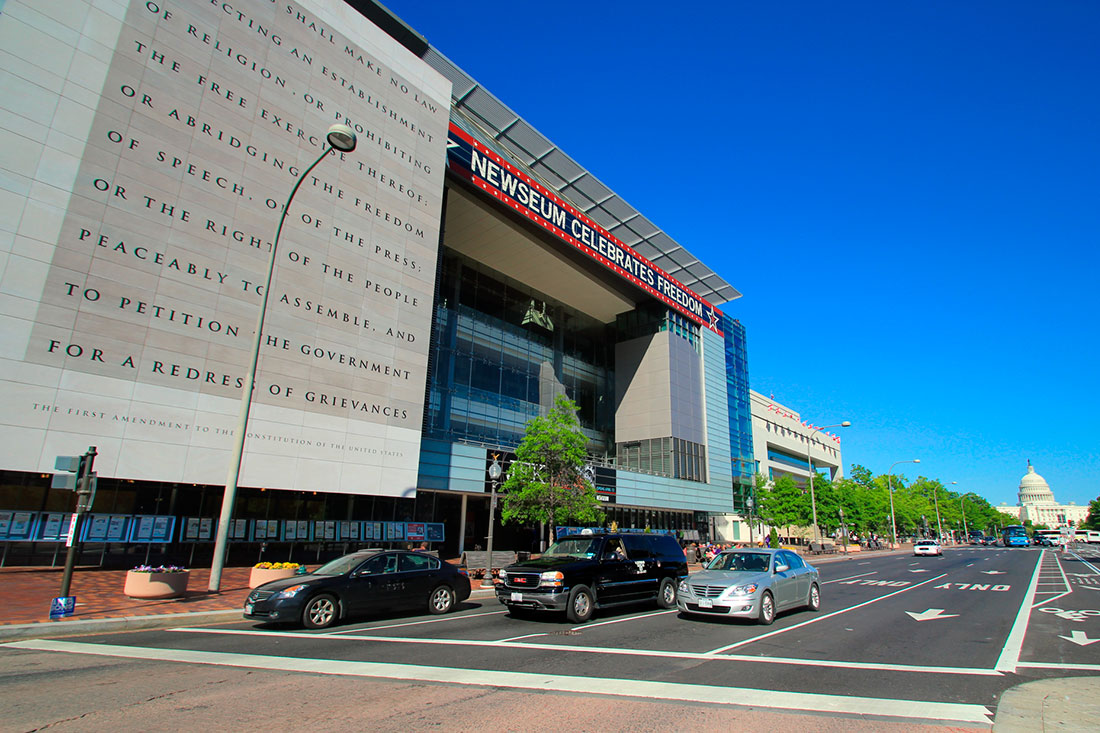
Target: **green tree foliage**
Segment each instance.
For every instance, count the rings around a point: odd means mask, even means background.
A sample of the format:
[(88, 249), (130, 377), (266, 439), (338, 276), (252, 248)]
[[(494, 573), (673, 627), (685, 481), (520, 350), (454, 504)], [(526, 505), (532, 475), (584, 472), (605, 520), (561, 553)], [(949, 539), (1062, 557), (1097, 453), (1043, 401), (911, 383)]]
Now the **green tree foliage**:
[(559, 396), (547, 416), (534, 418), (526, 425), (525, 434), (516, 451), (517, 459), (510, 465), (503, 489), (501, 520), (505, 523), (513, 522), (529, 524), (546, 523), (549, 528), (549, 539), (553, 541), (553, 526), (567, 524), (602, 524), (603, 514), (594, 486), (585, 475), (587, 439), (582, 432), (576, 414), (577, 406), (564, 396)]
[(810, 503), (808, 495), (804, 495), (802, 487), (791, 475), (782, 475), (769, 485), (758, 486), (757, 495), (757, 514), (765, 524), (775, 527), (784, 527), (794, 525), (806, 527), (809, 523)]
[(1092, 530), (1100, 530), (1100, 495), (1096, 499), (1089, 502), (1089, 506), (1088, 513), (1085, 519), (1080, 528)]

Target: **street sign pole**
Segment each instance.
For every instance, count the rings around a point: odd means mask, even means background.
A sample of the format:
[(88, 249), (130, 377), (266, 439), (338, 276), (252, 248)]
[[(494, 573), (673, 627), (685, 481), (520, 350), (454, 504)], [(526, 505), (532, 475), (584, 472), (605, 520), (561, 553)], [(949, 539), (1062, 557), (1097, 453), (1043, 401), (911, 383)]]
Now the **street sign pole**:
[(69, 533), (71, 539), (68, 543), (65, 565), (59, 597), (64, 598), (69, 596), (72, 576), (75, 564), (80, 525), (83, 515), (91, 507), (93, 473), (92, 468), (97, 451), (95, 446), (91, 446), (81, 458), (79, 465), (79, 473), (76, 484), (77, 501)]

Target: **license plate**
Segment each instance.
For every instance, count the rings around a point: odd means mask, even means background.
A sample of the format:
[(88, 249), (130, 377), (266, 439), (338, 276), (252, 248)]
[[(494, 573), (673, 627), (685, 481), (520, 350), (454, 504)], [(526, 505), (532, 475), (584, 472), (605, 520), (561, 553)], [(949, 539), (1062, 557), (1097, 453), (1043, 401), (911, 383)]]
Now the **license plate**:
[(246, 604), (244, 608), (245, 608), (245, 613), (249, 615), (253, 613), (253, 605), (251, 604)]
[(510, 596), (510, 600), (514, 602), (523, 602), (523, 594), (518, 592), (512, 592)]
[(700, 608), (713, 608), (713, 601), (710, 599), (700, 599), (698, 604)]

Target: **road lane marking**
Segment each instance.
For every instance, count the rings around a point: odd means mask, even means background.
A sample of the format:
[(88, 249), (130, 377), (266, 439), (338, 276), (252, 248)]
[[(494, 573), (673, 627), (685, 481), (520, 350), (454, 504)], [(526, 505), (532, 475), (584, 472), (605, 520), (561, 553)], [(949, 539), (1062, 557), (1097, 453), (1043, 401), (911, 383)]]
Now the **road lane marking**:
[(877, 574), (878, 571), (872, 571), (870, 572), (864, 573), (834, 580), (824, 581), (821, 583), (822, 585), (827, 584), (840, 582), (852, 579), (864, 577), (865, 576)]
[(992, 712), (983, 705), (791, 692), (671, 682), (546, 674), (355, 661), (299, 658), (219, 652), (144, 649), (137, 647), (40, 640), (35, 642), (19, 642), (9, 645), (21, 648), (124, 658), (336, 675), (522, 689), (608, 695), (612, 696), (832, 713), (956, 721), (989, 725)]
[(1016, 618), (1000, 655), (994, 668), (1003, 672), (1015, 672), (1022, 651), (1022, 647), (1033, 605), (1045, 550), (1039, 556), (1027, 591), (1018, 611)]
[(1100, 671), (1100, 664), (1084, 664), (1062, 663), (1047, 663), (1019, 662), (1016, 667), (1023, 668), (1046, 669), (1079, 670), (1087, 670)]
[(536, 637), (541, 636), (545, 636), (550, 632), (542, 632), (538, 633), (530, 634), (514, 637), (500, 640), (494, 643), (500, 643), (517, 641), (523, 639)]
[(947, 575), (947, 572), (922, 582), (855, 605), (850, 607), (819, 616), (813, 619), (739, 642), (709, 651), (708, 654), (720, 654), (729, 650), (810, 624), (875, 603), (898, 594), (909, 591), (935, 581)]
[(606, 621), (595, 623), (588, 623), (578, 626), (572, 627), (571, 631), (581, 631), (590, 628), (619, 623), (649, 617), (677, 613), (679, 609), (669, 609), (632, 616)]
[(917, 612), (905, 611), (905, 613), (918, 622), (929, 620), (933, 620), (949, 618), (958, 616), (958, 614), (943, 614), (944, 609), (938, 609), (930, 608), (922, 612)]
[[(683, 660), (753, 663), (829, 668), (870, 670), (892, 672), (1001, 677), (1002, 673), (986, 668), (928, 666), (852, 661), (792, 658), (729, 654), (715, 655), (703, 652), (684, 652), (556, 644), (474, 640), (361, 636), (357, 637), (342, 637), (322, 636), (300, 632), (283, 632), (231, 629), (178, 628), (169, 631), (222, 635), (291, 637), (318, 640), (350, 640), (370, 642), (423, 645), (483, 647), (496, 649), (509, 648), (533, 651), (549, 651), (600, 654), (616, 656), (649, 657)], [(32, 642), (14, 642), (0, 646), (16, 646)], [(87, 643), (91, 647), (107, 646)]]
[(374, 630), (379, 630), (409, 626), (467, 619), (483, 616), (506, 614), (508, 612), (505, 610), (480, 613), (429, 619), (385, 625), (329, 632), (316, 635), (332, 636)]

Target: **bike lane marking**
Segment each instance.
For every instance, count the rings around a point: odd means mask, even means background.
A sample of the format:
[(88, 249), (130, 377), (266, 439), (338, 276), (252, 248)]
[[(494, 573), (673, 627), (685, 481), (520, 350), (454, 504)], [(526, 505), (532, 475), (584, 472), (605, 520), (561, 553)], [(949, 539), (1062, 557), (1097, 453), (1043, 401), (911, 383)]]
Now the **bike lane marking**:
[(1045, 551), (1037, 559), (1030, 583), (1019, 609), (1011, 630), (1000, 655), (994, 667), (997, 671), (1015, 673), (1022, 650), (1024, 640), (1033, 605)]

